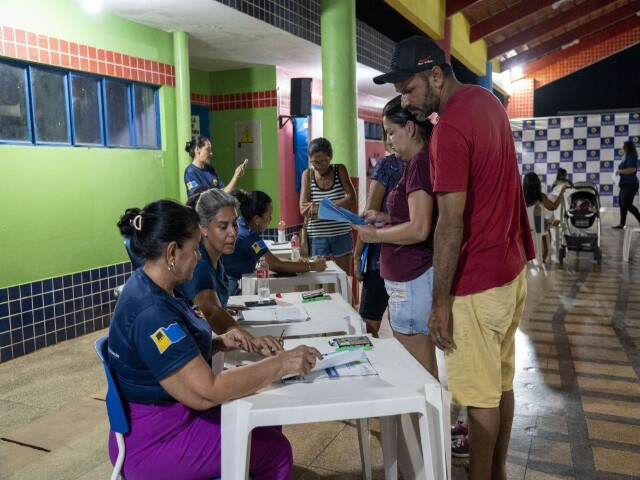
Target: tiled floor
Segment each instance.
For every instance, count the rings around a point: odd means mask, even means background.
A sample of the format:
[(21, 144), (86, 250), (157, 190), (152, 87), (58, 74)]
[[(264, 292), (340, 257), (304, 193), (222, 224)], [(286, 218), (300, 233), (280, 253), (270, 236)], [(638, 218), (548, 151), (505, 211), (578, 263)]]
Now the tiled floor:
[[(509, 458), (509, 478), (515, 480), (567, 479), (590, 480), (640, 479), (640, 300), (636, 298), (634, 286), (640, 285), (640, 239), (635, 239), (636, 249), (627, 267), (621, 260), (622, 232), (608, 228), (618, 220), (614, 211), (604, 214), (602, 241), (604, 255), (602, 267), (598, 268), (589, 255), (571, 253), (562, 269), (556, 265), (549, 267), (546, 274), (529, 275), (529, 297), (525, 316), (518, 337), (518, 355), (515, 388), (517, 405)], [(102, 331), (33, 353), (0, 365), (0, 479), (107, 479), (111, 469), (106, 452), (107, 421), (104, 408), (104, 376), (93, 349), (93, 342)], [(329, 423), (284, 428), (293, 445), (297, 479), (309, 480), (318, 478), (359, 479), (359, 461), (355, 428), (351, 422)], [(372, 441), (376, 478), (383, 478), (378, 432), (374, 421)], [(457, 463), (453, 470), (455, 480), (467, 478), (464, 469)]]

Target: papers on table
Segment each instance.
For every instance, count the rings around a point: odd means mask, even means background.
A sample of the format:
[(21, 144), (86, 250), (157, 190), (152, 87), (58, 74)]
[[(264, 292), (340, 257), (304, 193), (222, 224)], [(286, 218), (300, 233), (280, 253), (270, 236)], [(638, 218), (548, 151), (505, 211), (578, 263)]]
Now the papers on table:
[(326, 196), (319, 202), (318, 219), (331, 220), (341, 222), (346, 222), (357, 225), (365, 225), (366, 223), (363, 218), (344, 208), (334, 205)]
[(282, 379), (282, 383), (307, 383), (322, 379), (331, 379), (350, 376), (362, 376), (377, 375), (377, 371), (373, 367), (366, 356), (366, 352), (360, 349), (337, 352), (323, 354), (323, 359), (316, 362), (316, 364), (309, 374), (297, 376), (287, 376)]
[(289, 323), (290, 322), (300, 322), (309, 320), (310, 318), (305, 308), (300, 304), (295, 304), (291, 306), (270, 308), (263, 307), (246, 310), (239, 312), (239, 321), (249, 324)]

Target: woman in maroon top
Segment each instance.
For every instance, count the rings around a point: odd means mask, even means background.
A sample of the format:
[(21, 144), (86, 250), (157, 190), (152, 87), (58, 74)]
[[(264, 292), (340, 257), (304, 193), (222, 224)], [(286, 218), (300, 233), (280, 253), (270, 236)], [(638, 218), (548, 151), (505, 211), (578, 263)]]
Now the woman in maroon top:
[(405, 347), (434, 377), (439, 378), (434, 346), (427, 323), (431, 306), (433, 282), (433, 264), (432, 260), (433, 246), (432, 235), (435, 224), (435, 201), (429, 173), (428, 139), (432, 129), (432, 124), (419, 122), (411, 112), (401, 107), (401, 97), (399, 96), (388, 102), (383, 111), (383, 124), (392, 150), (399, 158), (410, 159), (403, 175), (396, 188), (390, 192), (387, 202), (388, 214), (370, 210), (365, 212), (365, 218), (380, 228), (369, 225), (356, 227), (362, 240), (368, 243), (382, 243), (380, 272), (385, 281), (385, 286), (389, 295), (389, 320), (395, 336)]

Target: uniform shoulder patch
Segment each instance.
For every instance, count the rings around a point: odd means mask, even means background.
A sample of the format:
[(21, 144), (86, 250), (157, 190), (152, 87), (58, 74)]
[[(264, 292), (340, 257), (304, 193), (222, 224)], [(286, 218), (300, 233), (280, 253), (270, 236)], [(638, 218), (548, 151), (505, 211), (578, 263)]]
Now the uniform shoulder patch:
[(185, 338), (186, 334), (177, 323), (173, 323), (167, 327), (161, 327), (153, 333), (150, 337), (153, 341), (161, 354), (165, 352), (169, 346), (176, 343)]
[(262, 250), (266, 248), (266, 243), (262, 240), (256, 241), (258, 242), (253, 243), (252, 247), (255, 253), (259, 253)]

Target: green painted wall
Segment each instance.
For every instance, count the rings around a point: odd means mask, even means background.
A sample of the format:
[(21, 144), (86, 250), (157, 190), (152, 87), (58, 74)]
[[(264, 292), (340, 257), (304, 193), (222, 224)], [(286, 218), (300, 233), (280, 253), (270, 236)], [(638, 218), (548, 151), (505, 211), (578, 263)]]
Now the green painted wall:
[[(273, 219), (280, 219), (280, 210), (279, 197), (280, 181), (278, 173), (278, 125), (276, 107), (220, 111), (212, 111), (210, 116), (213, 151), (212, 163), (225, 182), (232, 178), (235, 166), (234, 122), (244, 120), (260, 120), (262, 137), (262, 162), (263, 166), (261, 170), (248, 170), (238, 183), (239, 187), (248, 191), (261, 190), (269, 194), (274, 202)], [(190, 68), (192, 93), (213, 95), (276, 90), (276, 71), (274, 66), (261, 67), (209, 73)], [(273, 221), (270, 227), (275, 228), (277, 222)], [(189, 160), (187, 153), (184, 159)]]
[[(175, 97), (173, 88), (163, 86), (160, 90), (160, 104), (162, 149), (157, 151), (75, 147), (43, 147), (0, 145), (0, 243), (4, 252), (0, 256), (0, 288), (118, 263), (127, 260), (115, 223), (127, 207), (140, 206), (158, 198), (177, 197), (181, 180), (171, 173), (177, 171), (175, 128)], [(173, 63), (173, 48), (170, 34), (107, 15), (88, 16), (72, 0), (0, 0), (1, 24), (162, 62)]]

